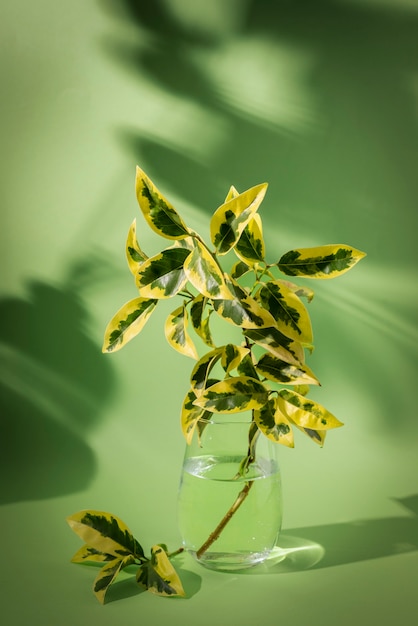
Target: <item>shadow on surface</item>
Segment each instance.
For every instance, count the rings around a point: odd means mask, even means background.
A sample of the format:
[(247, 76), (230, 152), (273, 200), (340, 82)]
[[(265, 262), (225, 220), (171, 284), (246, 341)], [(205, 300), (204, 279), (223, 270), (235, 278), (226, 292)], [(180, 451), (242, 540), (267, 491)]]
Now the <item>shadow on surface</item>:
[(110, 362), (103, 357), (100, 348), (89, 336), (87, 330), (88, 314), (80, 294), (83, 282), (87, 279), (92, 268), (90, 262), (72, 268), (64, 288), (37, 282), (29, 283), (27, 299), (12, 297), (0, 299), (0, 503), (47, 498), (79, 491), (87, 486), (94, 475), (96, 464), (93, 452), (85, 441), (87, 433), (98, 421), (101, 411), (109, 399), (112, 392), (114, 380)]
[(264, 564), (247, 571), (248, 574), (269, 574), (288, 573), (312, 569), (324, 568), (418, 551), (418, 494), (398, 501), (415, 514), (408, 517), (395, 517), (355, 521), (351, 522), (285, 530), (279, 537), (279, 545), (274, 551), (270, 559)]

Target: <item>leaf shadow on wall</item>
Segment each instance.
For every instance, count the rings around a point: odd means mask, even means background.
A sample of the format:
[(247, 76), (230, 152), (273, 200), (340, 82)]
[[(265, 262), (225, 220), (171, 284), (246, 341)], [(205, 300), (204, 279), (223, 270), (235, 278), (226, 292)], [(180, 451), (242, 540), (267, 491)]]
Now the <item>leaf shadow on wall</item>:
[(99, 346), (89, 337), (86, 327), (88, 317), (85, 305), (80, 295), (81, 283), (94, 269), (90, 260), (74, 266), (64, 287), (38, 282), (28, 283), (28, 298), (7, 297), (0, 300), (0, 504), (53, 497), (80, 491), (88, 485), (96, 471), (95, 455), (86, 441), (89, 430), (99, 421), (101, 411), (111, 396), (115, 384), (111, 364), (102, 355)]
[[(158, 0), (149, 5), (133, 0), (101, 0), (101, 5), (110, 12), (125, 8), (125, 17), (138, 26), (137, 43), (113, 36), (103, 42), (107, 52), (141, 81), (148, 81), (167, 96), (157, 117), (149, 117), (150, 126), (117, 130), (120, 139), (153, 177), (154, 172), (183, 198), (210, 212), (219, 205), (232, 182), (238, 189), (267, 180), (271, 182), (268, 205), (262, 209), (267, 219), (279, 216), (284, 233), (295, 229), (309, 237), (320, 231), (321, 241), (332, 241), (339, 233), (361, 249), (366, 242), (369, 255), (379, 257), (382, 251), (381, 222), (387, 223), (387, 233), (400, 225), (399, 215), (406, 214), (416, 224), (416, 212), (412, 209), (418, 190), (413, 158), (417, 137), (412, 77), (417, 68), (416, 55), (412, 54), (418, 32), (418, 17), (400, 9), (322, 0), (314, 3), (304, 0), (294, 3), (288, 1), (250, 0), (237, 7), (238, 25), (220, 34), (213, 28), (194, 28), (181, 19), (169, 2)], [(392, 240), (388, 254), (415, 261), (413, 250), (406, 250), (403, 240)], [(145, 86), (138, 119), (147, 119), (147, 91)], [(209, 129), (193, 120), (193, 110), (207, 115)], [(187, 110), (188, 120), (182, 119), (181, 102), (195, 105)], [(218, 146), (210, 145), (209, 135), (222, 134)]]
[[(331, 306), (338, 332), (352, 361), (344, 366), (348, 376), (362, 368), (362, 375), (352, 376), (352, 388), (375, 389), (373, 400), (388, 434), (392, 434), (394, 412), (399, 429), (412, 426), (409, 378), (416, 369), (416, 347), (403, 332), (404, 321), (409, 323), (411, 292), (405, 269), (416, 267), (414, 234), (418, 227), (415, 203), (418, 179), (414, 173), (417, 135), (413, 78), (418, 66), (414, 53), (418, 32), (418, 15), (403, 8), (333, 1), (250, 0), (236, 4), (237, 20), (222, 32), (205, 25), (205, 6), (201, 5), (200, 30), (191, 26), (178, 10), (182, 3), (159, 0), (148, 4), (133, 0), (100, 0), (101, 7), (120, 18), (120, 36), (114, 33), (103, 41), (103, 50), (136, 80), (141, 97), (137, 120), (128, 128), (116, 128), (117, 138), (162, 189), (169, 187), (180, 199), (210, 213), (222, 202), (231, 183), (241, 190), (266, 180), (271, 182), (262, 211), (266, 234), (277, 233), (277, 250), (342, 241), (366, 251), (368, 256), (361, 268), (371, 285), (385, 284), (385, 267), (399, 269), (398, 296), (382, 303), (369, 291), (350, 302), (344, 289), (329, 298), (347, 305), (344, 316), (360, 315), (354, 342), (344, 324), (345, 318)], [(397, 393), (393, 392), (393, 371), (386, 365), (403, 353)], [(370, 346), (369, 328), (385, 347), (381, 360)], [(123, 38), (123, 27), (127, 22), (137, 28), (137, 38)], [(219, 11), (227, 4), (217, 3)]]

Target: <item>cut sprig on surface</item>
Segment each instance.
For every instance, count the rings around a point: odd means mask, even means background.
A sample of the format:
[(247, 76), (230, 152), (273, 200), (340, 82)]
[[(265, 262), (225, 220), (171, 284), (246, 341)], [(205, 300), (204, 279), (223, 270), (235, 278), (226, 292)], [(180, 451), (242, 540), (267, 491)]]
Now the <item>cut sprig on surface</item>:
[(67, 517), (67, 521), (70, 527), (80, 538), (86, 542), (75, 554), (71, 560), (74, 563), (85, 563), (89, 562), (104, 563), (93, 583), (93, 592), (100, 603), (104, 604), (108, 590), (121, 571), (131, 565), (137, 565), (137, 581), (139, 585), (155, 594), (163, 596), (185, 596), (183, 586), (177, 573), (170, 561), (170, 557), (174, 556), (183, 550), (180, 549), (170, 555), (163, 543), (152, 547), (150, 557), (145, 556), (143, 548), (123, 521), (116, 516), (103, 511), (91, 510), (83, 510)]

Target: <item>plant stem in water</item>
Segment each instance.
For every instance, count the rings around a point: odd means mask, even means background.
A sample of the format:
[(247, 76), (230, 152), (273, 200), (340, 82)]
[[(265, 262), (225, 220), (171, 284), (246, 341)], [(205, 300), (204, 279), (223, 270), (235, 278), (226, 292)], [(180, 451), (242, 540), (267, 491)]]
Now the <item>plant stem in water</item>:
[(217, 526), (207, 539), (197, 551), (196, 554), (197, 559), (199, 559), (215, 541), (216, 541), (227, 524), (246, 498), (254, 482), (255, 481), (248, 481), (238, 495), (235, 501)]

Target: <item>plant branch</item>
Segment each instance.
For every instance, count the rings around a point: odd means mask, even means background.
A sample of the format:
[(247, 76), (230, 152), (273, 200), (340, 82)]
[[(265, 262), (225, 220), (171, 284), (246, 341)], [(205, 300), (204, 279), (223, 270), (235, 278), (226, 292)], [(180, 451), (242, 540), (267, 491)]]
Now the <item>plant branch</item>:
[(235, 501), (220, 522), (213, 532), (210, 534), (208, 538), (196, 552), (196, 558), (199, 559), (218, 538), (225, 527), (246, 498), (254, 482), (255, 481), (248, 481), (238, 495)]

